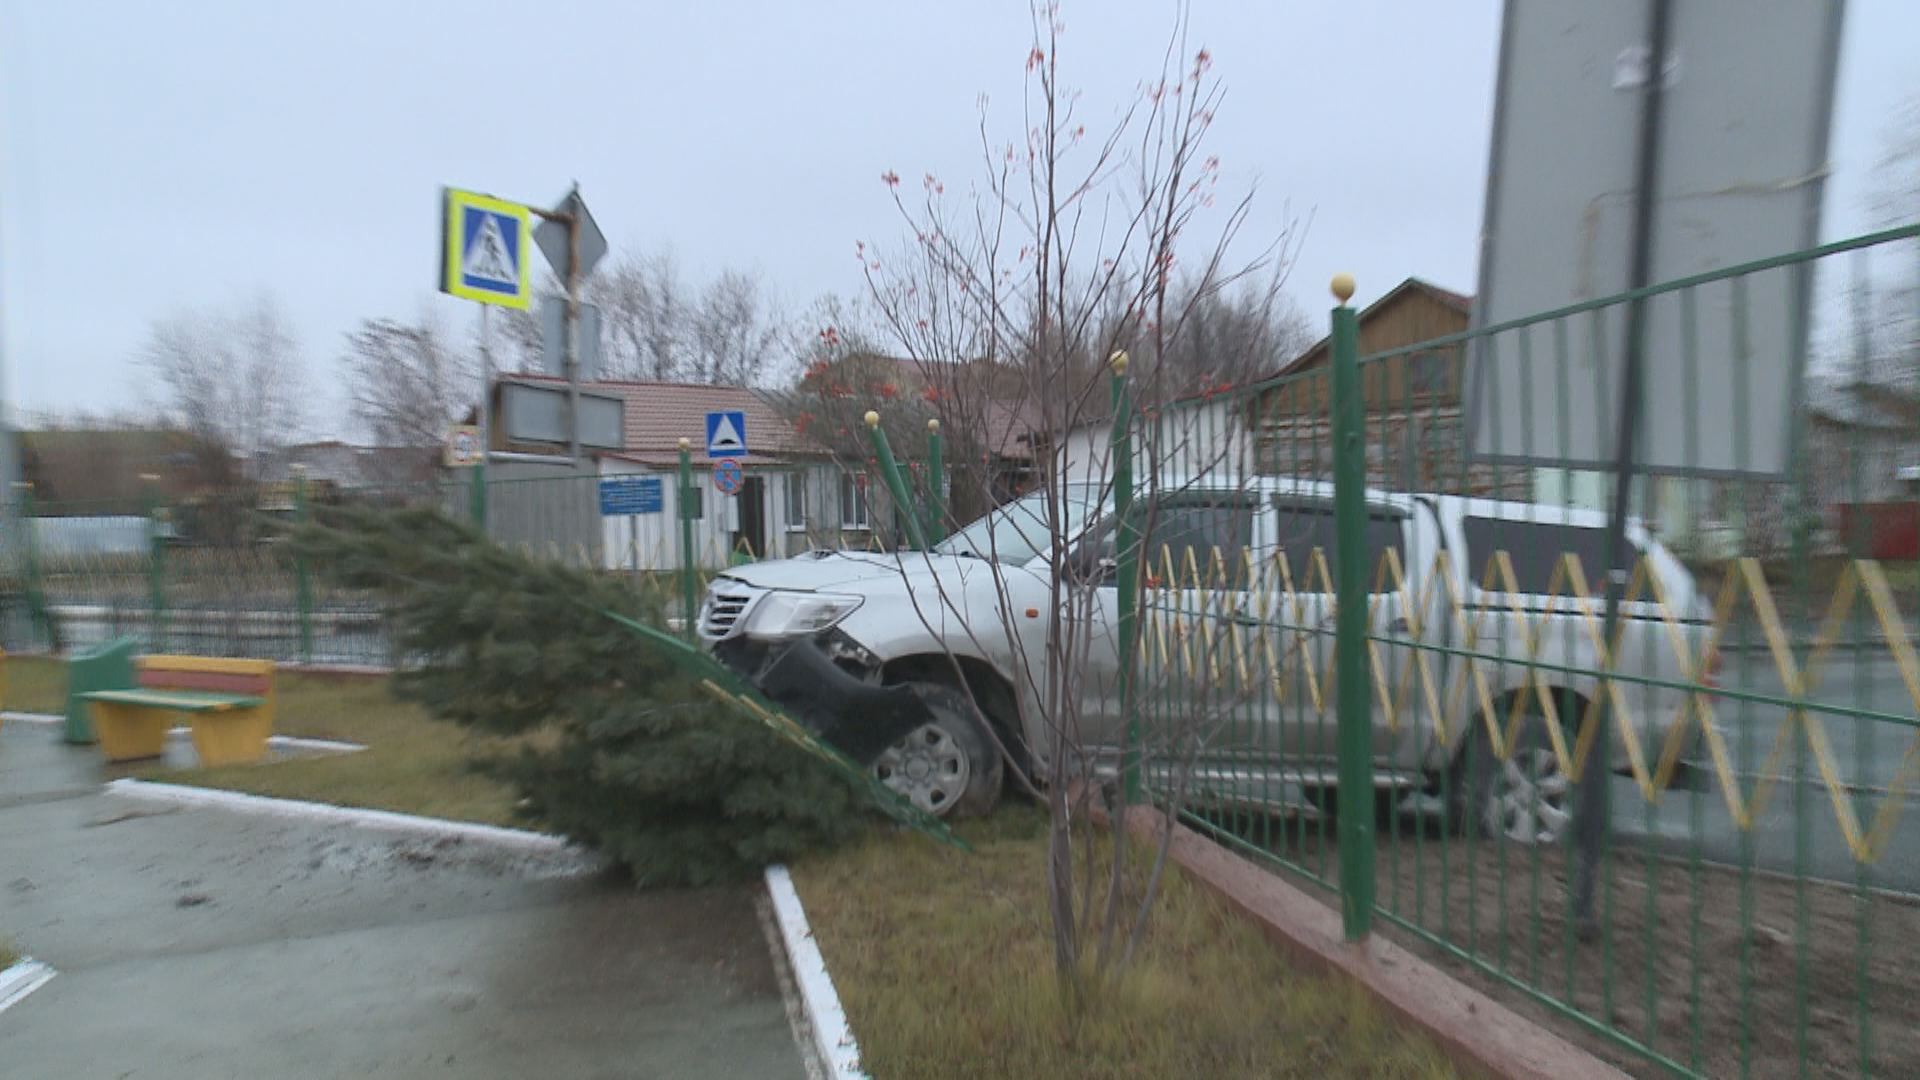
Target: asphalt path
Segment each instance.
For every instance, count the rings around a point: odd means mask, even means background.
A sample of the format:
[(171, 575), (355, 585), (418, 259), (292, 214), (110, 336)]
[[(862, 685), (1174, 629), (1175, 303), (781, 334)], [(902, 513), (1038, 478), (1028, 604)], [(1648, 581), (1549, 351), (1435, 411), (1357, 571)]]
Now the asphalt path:
[(96, 752), (56, 745), (53, 727), (7, 722), (0, 730), (0, 931), (60, 974), (0, 1016), (0, 1075), (25, 1078), (412, 1077), (805, 1077), (750, 888), (645, 892), (589, 869), (573, 854), (513, 854), (470, 841), (403, 838), (339, 825), (258, 817), (224, 809), (165, 807), (103, 793)]

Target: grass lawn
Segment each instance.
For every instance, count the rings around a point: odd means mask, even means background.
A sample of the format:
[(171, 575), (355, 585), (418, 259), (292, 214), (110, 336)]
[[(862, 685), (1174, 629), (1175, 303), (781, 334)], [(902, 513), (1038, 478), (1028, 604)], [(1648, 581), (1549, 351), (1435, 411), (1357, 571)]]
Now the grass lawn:
[[(514, 825), (510, 787), (472, 772), (466, 764), (476, 750), (492, 745), (449, 724), (438, 722), (414, 705), (392, 699), (385, 679), (280, 673), (277, 681), (276, 733), (363, 743), (369, 749), (352, 754), (305, 757), (256, 765), (179, 769), (149, 766), (135, 772), (143, 778), (345, 805), (369, 807), (494, 824)], [(7, 709), (40, 712), (64, 711), (65, 663), (31, 656), (7, 660)]]
[(1035, 808), (1015, 805), (962, 828), (975, 853), (952, 851), (914, 834), (880, 830), (860, 845), (795, 866), (792, 872), (870, 1074), (880, 1079), (1040, 1076), (1070, 1080), (1095, 1077), (1450, 1077), (1458, 1074), (1434, 1045), (1397, 1024), (1354, 983), (1305, 973), (1291, 966), (1253, 927), (1169, 867), (1164, 894), (1127, 984), (1091, 1009), (1078, 1032), (1069, 1033), (1062, 1022), (1051, 974), (1051, 939), (1041, 920), (1045, 820)]

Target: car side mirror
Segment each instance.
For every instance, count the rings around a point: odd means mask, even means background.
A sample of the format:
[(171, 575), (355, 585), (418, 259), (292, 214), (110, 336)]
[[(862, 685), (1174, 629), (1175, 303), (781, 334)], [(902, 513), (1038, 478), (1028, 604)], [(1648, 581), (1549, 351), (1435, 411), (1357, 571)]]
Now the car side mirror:
[(1069, 570), (1074, 583), (1089, 586), (1111, 584), (1117, 576), (1117, 562), (1109, 555), (1104, 555), (1099, 547), (1089, 547), (1074, 553), (1069, 562)]

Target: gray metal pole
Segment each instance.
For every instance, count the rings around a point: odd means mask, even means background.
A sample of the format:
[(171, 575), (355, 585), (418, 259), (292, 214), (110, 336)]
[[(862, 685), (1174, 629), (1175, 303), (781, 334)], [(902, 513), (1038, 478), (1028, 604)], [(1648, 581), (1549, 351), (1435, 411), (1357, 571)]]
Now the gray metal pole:
[(570, 456), (577, 464), (580, 454), (579, 414), (580, 408), (578, 369), (579, 297), (579, 250), (581, 215), (578, 211), (577, 183), (569, 193), (577, 212), (568, 216), (566, 223), (568, 234), (568, 257), (565, 280), (567, 300), (563, 358), (564, 372), (568, 385), (568, 423)]
[(484, 532), (487, 530), (487, 465), (491, 451), (490, 399), (494, 370), (490, 346), (490, 332), (489, 305), (481, 303), (479, 317), (479, 347), (482, 381), (478, 405), (477, 424), (479, 430), (480, 452), (479, 460), (475, 463), (470, 494), (470, 513), (474, 524)]
[[(0, 493), (13, 490), (12, 485), (25, 480), (20, 471), (23, 465), (23, 453), (18, 440), (18, 433), (12, 421), (12, 411), (5, 395), (6, 358), (5, 353), (5, 303), (0, 300)], [(5, 251), (4, 236), (0, 236), (0, 252)]]
[[(1629, 302), (1622, 398), (1616, 437), (1615, 485), (1606, 541), (1608, 568), (1603, 639), (1611, 645), (1615, 640), (1622, 600), (1633, 558), (1625, 533), (1632, 493), (1645, 349), (1645, 300), (1637, 297)], [(1671, 0), (1649, 0), (1650, 55), (1647, 62), (1636, 154), (1636, 176), (1628, 288), (1637, 290), (1649, 285), (1664, 81), (1671, 22)], [(1610, 691), (1603, 681), (1594, 720), (1598, 727), (1575, 793), (1574, 834), (1577, 855), (1574, 870), (1575, 915), (1580, 936), (1589, 940), (1600, 931), (1594, 912), (1596, 887), (1608, 835), (1611, 738)]]

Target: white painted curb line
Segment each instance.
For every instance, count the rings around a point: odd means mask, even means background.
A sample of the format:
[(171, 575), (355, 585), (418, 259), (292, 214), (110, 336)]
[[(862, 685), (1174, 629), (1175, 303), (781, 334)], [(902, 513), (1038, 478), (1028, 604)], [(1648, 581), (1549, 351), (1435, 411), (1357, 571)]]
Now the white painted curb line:
[(107, 793), (146, 801), (195, 806), (210, 806), (292, 819), (324, 821), (395, 834), (458, 838), (536, 853), (558, 853), (570, 850), (568, 839), (557, 835), (399, 813), (253, 795), (237, 792), (122, 778), (104, 785)]
[(818, 1053), (834, 1077), (865, 1078), (867, 1074), (861, 1069), (858, 1047), (785, 865), (773, 865), (766, 868), (765, 877), (777, 924), (782, 935), (789, 962), (804, 1003)]
[[(275, 748), (340, 753), (356, 752), (366, 749), (366, 745), (343, 741), (280, 735), (273, 735), (268, 737), (268, 745)], [(0, 718), (7, 721), (41, 725), (56, 725), (65, 723), (64, 716), (54, 714), (9, 712), (0, 712)], [(191, 729), (185, 726), (176, 726), (168, 730), (169, 737), (177, 739), (190, 737)]]
[(0, 970), (0, 1012), (4, 1012), (53, 978), (56, 973), (54, 969), (47, 965), (28, 958), (23, 958), (11, 966)]
[[(335, 753), (351, 753), (367, 749), (366, 745), (344, 741), (288, 736), (274, 735), (268, 737), (268, 745), (274, 748), (308, 750)], [(190, 729), (176, 728), (170, 734), (187, 731), (190, 736)]]

